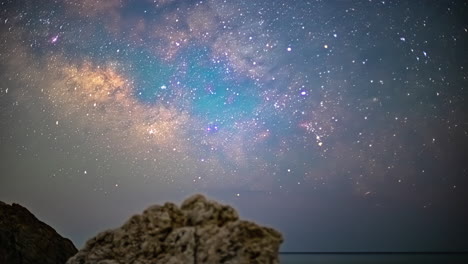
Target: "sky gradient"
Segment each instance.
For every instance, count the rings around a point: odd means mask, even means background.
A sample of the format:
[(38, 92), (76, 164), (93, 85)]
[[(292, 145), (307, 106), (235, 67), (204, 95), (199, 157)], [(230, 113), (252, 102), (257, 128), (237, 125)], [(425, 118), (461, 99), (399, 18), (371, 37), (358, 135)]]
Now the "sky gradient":
[(465, 52), (468, 42), (467, 3), (463, 1), (274, 1), (81, 0), (0, 1), (0, 201), (21, 203), (80, 247), (86, 240), (104, 229), (119, 226), (130, 216), (153, 204), (168, 201), (178, 202), (196, 192), (234, 206), (242, 217), (278, 229), (286, 237), (281, 251), (467, 251), (468, 125), (468, 57)]

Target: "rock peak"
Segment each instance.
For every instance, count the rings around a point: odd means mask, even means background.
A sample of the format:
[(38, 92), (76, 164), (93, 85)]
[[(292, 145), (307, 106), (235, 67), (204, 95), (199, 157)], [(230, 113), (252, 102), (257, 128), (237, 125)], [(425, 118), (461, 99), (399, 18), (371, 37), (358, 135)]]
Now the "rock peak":
[(75, 254), (77, 250), (71, 241), (62, 237), (51, 227), (40, 221), (30, 212), (24, 207), (15, 203), (9, 205), (0, 201), (0, 263), (17, 264), (26, 264), (30, 263), (57, 264), (65, 263), (69, 257)]
[(238, 214), (232, 207), (209, 200), (202, 195), (198, 194), (187, 198), (179, 207), (172, 203), (166, 203), (162, 206), (155, 205), (148, 208), (140, 215), (132, 216), (122, 227), (100, 233), (86, 243), (85, 247), (69, 260), (66, 264), (107, 263), (134, 263), (145, 264), (156, 263), (211, 264), (228, 263), (232, 264), (255, 263), (279, 263), (278, 258), (279, 245), (283, 242), (281, 234), (273, 229), (260, 226), (252, 222), (240, 220)]
[(181, 206), (181, 209), (185, 214), (187, 218), (187, 225), (193, 226), (210, 224), (215, 224), (219, 226), (222, 226), (228, 222), (235, 221), (239, 219), (237, 212), (230, 206), (222, 205), (214, 201), (207, 200), (202, 194), (197, 194), (190, 197), (183, 202)]

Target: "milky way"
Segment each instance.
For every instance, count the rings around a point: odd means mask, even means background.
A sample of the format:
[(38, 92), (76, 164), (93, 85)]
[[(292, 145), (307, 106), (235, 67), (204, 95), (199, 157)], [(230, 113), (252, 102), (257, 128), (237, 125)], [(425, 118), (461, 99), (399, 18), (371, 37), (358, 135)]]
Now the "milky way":
[[(26, 181), (66, 192), (75, 188), (98, 201), (132, 198), (130, 189), (148, 195), (154, 190), (169, 190), (177, 200), (192, 192), (206, 192), (225, 201), (235, 203), (250, 217), (268, 222), (269, 217), (254, 214), (255, 202), (269, 212), (286, 209), (285, 214), (297, 215), (299, 208), (314, 216), (314, 208), (356, 206), (358, 212), (406, 204), (419, 220), (429, 217), (424, 210), (435, 210), (428, 215), (441, 215), (440, 210), (450, 210), (447, 226), (461, 217), (452, 206), (466, 204), (463, 194), (467, 187), (467, 56), (463, 53), (467, 44), (468, 26), (463, 18), (468, 7), (464, 2), (332, 1), (280, 1), (74, 0), (42, 1), (2, 1), (0, 8), (0, 80), (2, 167), (2, 186), (15, 186), (0, 199), (33, 201), (42, 194), (21, 196), (16, 190)], [(314, 239), (301, 237), (295, 228), (285, 228), (290, 250), (334, 249), (327, 246), (314, 246)], [(283, 220), (270, 221), (272, 225), (285, 226), (296, 216), (288, 216)], [(164, 199), (164, 195), (150, 200), (136, 198), (138, 206)], [(399, 242), (377, 245), (377, 249), (394, 249)], [(441, 246), (436, 243), (410, 249), (432, 249)], [(297, 229), (309, 228), (306, 220), (300, 220)], [(36, 166), (49, 168), (29, 176)], [(355, 249), (344, 241), (340, 248)], [(364, 236), (362, 246), (373, 244)], [(452, 246), (458, 249), (461, 239), (457, 239)], [(334, 218), (333, 223), (339, 227), (343, 222)], [(15, 176), (20, 170), (23, 176), (16, 181)], [(24, 164), (32, 171), (21, 171)]]

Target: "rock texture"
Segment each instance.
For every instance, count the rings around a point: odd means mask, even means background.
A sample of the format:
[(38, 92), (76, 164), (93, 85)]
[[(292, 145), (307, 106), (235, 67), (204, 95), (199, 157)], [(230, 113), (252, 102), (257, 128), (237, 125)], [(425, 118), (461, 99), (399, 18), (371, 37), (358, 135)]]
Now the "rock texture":
[(72, 256), (76, 254), (77, 250), (71, 241), (62, 237), (52, 228), (39, 220), (25, 208), (17, 204), (9, 205), (0, 201), (0, 264), (35, 264), (39, 263), (44, 264), (63, 264)]
[(261, 227), (251, 222), (239, 220), (237, 213), (233, 208), (210, 201), (201, 195), (196, 195), (183, 202), (180, 208), (172, 203), (167, 203), (162, 206), (153, 206), (144, 211), (142, 215), (136, 215), (132, 217), (120, 228), (101, 233), (87, 242), (84, 248), (78, 252), (75, 256), (68, 260), (67, 264), (118, 264), (122, 263), (147, 264), (151, 263), (178, 264), (219, 264), (268, 263), (274, 264), (279, 263), (278, 252), (282, 239), (281, 234), (271, 228)]

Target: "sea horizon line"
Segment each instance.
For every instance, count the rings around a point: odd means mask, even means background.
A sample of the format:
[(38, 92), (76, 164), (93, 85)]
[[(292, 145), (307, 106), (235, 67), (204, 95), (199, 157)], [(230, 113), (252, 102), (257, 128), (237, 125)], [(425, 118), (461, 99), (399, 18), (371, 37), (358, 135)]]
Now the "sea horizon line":
[(285, 254), (283, 255), (290, 254), (341, 254), (346, 255), (344, 254), (355, 255), (363, 255), (367, 254), (371, 255), (372, 254), (376, 255), (393, 254), (424, 254), (439, 255), (437, 254), (443, 255), (468, 254), (468, 251), (286, 251), (282, 252), (279, 252), (279, 254)]

